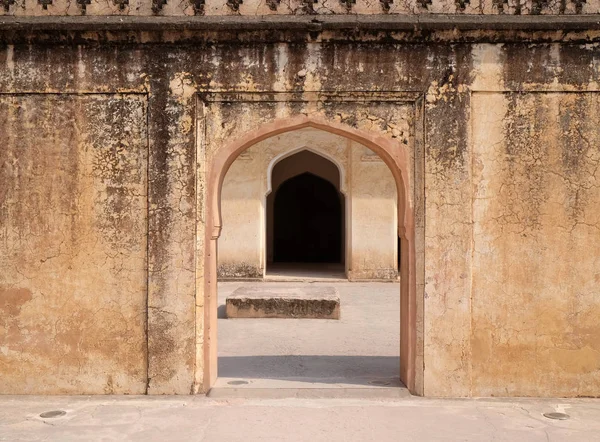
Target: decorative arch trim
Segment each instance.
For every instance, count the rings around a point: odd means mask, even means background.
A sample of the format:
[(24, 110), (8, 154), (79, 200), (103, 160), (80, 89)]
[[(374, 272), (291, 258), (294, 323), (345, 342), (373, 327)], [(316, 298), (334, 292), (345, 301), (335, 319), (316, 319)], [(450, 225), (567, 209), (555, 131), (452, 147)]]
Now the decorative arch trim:
[(235, 141), (220, 147), (213, 157), (207, 159), (206, 218), (206, 226), (202, 249), (204, 253), (203, 271), (204, 299), (197, 301), (203, 315), (200, 332), (202, 343), (200, 347), (204, 358), (201, 375), (196, 378), (201, 380), (201, 390), (207, 392), (216, 381), (217, 373), (217, 286), (216, 282), (217, 252), (217, 242), (222, 226), (220, 205), (222, 184), (229, 168), (240, 153), (257, 143), (279, 134), (309, 127), (323, 130), (360, 143), (378, 154), (391, 171), (397, 186), (398, 206), (398, 233), (400, 237), (402, 255), (400, 301), (401, 318), (400, 323), (400, 377), (410, 391), (416, 394), (423, 394), (422, 375), (423, 366), (417, 367), (417, 294), (414, 203), (410, 200), (409, 169), (409, 153), (398, 143), (381, 135), (368, 133), (339, 123), (306, 116), (300, 116), (293, 118), (273, 121), (245, 134)]
[(408, 152), (395, 142), (380, 135), (367, 133), (342, 124), (304, 116), (287, 119), (282, 119), (269, 123), (254, 131), (249, 132), (237, 140), (220, 149), (210, 163), (210, 172), (209, 181), (210, 185), (216, 184), (216, 188), (208, 193), (209, 199), (208, 204), (211, 239), (218, 239), (221, 233), (222, 221), (220, 204), (222, 186), (225, 176), (231, 165), (240, 154), (253, 145), (279, 134), (309, 127), (318, 129), (345, 137), (364, 145), (379, 155), (391, 171), (396, 183), (399, 209), (398, 230), (399, 236), (404, 237), (412, 234), (414, 230), (414, 223), (413, 210), (408, 192), (409, 186), (407, 180), (409, 175), (408, 164)]

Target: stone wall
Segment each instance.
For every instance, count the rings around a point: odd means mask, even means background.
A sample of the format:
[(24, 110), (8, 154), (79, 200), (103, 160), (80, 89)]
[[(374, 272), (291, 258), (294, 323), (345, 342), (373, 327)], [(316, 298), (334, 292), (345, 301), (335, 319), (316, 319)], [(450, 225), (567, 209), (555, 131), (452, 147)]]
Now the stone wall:
[(145, 95), (94, 94), (86, 95), (26, 94), (0, 96), (0, 143), (2, 147), (0, 230), (0, 352), (4, 393), (64, 393), (75, 394), (98, 393), (145, 393), (147, 378), (146, 318), (147, 304), (147, 166), (148, 152)]
[[(215, 34), (187, 33), (90, 33), (0, 34), (0, 62), (0, 182), (0, 364), (3, 374), (1, 393), (188, 393), (202, 390), (204, 359), (204, 251), (206, 160), (229, 142), (276, 120), (305, 114), (369, 133), (384, 140), (398, 141), (397, 127), (407, 120), (416, 145), (399, 143), (395, 153), (409, 157), (409, 202), (424, 233), (416, 239), (417, 260), (424, 264), (417, 278), (419, 316), (417, 320), (417, 374), (421, 393), (432, 396), (600, 396), (600, 294), (599, 205), (597, 93), (600, 89), (600, 53), (595, 34), (541, 34), (513, 35), (501, 44), (482, 44), (443, 33), (429, 36), (332, 32), (320, 34), (246, 33), (220, 41)], [(226, 91), (234, 96), (219, 101), (218, 95)]]
[(600, 257), (600, 241), (590, 241), (598, 232), (600, 197), (597, 176), (600, 160), (598, 122), (599, 93), (536, 92), (521, 94), (502, 92), (474, 94), (472, 103), (475, 117), (473, 121), (473, 235), (472, 328), (471, 332), (473, 377), (472, 386), (474, 394), (485, 396), (504, 390), (505, 395), (535, 395), (537, 391), (555, 389), (546, 373), (560, 373), (564, 382), (560, 394), (575, 395), (582, 391), (591, 396), (600, 387), (598, 371), (598, 325), (594, 313), (598, 305), (598, 288)]

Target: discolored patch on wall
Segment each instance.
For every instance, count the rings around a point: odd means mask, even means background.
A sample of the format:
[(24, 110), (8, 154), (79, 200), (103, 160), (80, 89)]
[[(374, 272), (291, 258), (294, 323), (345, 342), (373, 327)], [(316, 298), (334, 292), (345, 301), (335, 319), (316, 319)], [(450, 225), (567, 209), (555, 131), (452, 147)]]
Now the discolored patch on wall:
[(33, 295), (30, 289), (26, 288), (0, 288), (0, 310), (2, 310), (3, 314), (14, 318), (18, 315), (23, 305), (32, 300)]
[(147, 228), (147, 165), (146, 98), (142, 95), (96, 94), (88, 95), (26, 94), (0, 97), (0, 142), (3, 146), (0, 156), (0, 227), (0, 258), (1, 316), (3, 381), (0, 390), (4, 394), (30, 393), (45, 394), (144, 393), (146, 385), (146, 356)]

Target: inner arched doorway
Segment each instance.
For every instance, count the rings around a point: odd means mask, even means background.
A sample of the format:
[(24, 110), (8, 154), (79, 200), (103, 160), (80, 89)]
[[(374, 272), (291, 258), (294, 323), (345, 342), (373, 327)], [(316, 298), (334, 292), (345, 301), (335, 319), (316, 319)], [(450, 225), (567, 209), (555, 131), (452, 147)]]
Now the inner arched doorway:
[(270, 187), (266, 200), (266, 225), (267, 271), (275, 269), (319, 271), (324, 268), (335, 269), (344, 275), (346, 230), (345, 211), (345, 196), (342, 190), (342, 175), (339, 167), (327, 158), (310, 150), (303, 149), (275, 160), (269, 170), (269, 179)]

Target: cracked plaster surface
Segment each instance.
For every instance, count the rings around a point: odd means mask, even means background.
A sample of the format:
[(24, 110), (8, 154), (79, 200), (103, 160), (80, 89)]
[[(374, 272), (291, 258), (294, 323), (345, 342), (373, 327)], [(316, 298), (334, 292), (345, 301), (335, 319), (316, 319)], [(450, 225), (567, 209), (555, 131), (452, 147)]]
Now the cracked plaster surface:
[(544, 395), (548, 390), (559, 396), (594, 396), (600, 389), (600, 329), (597, 319), (600, 315), (600, 217), (600, 155), (598, 133), (599, 93), (477, 93), (473, 100), (474, 121), (473, 184), (473, 275), (471, 339), (472, 343), (472, 394), (480, 396), (501, 395)]
[(0, 135), (3, 148), (0, 155), (0, 301), (0, 348), (1, 392), (12, 394), (35, 393), (89, 394), (108, 393), (144, 394), (146, 385), (146, 222), (147, 182), (146, 102), (142, 96), (97, 95), (61, 97), (56, 95), (26, 95), (0, 97)]
[[(406, 120), (396, 104), (377, 101), (376, 91), (425, 91), (425, 146), (418, 156), (409, 144), (410, 165), (425, 164), (424, 191), (427, 197), (419, 221), (426, 229), (426, 239), (416, 245), (424, 262), (425, 314), (418, 326), (424, 337), (425, 395), (460, 396), (502, 390), (482, 368), (497, 365), (497, 358), (471, 352), (480, 336), (488, 336), (491, 348), (506, 347), (506, 342), (525, 340), (527, 352), (541, 341), (535, 361), (557, 382), (537, 385), (544, 394), (561, 394), (563, 380), (569, 395), (585, 394), (598, 379), (591, 339), (599, 336), (588, 315), (594, 313), (591, 266), (597, 258), (597, 188), (590, 185), (595, 159), (592, 148), (597, 142), (597, 102), (585, 92), (598, 91), (600, 64), (597, 44), (426, 45), (372, 42), (266, 43), (251, 45), (145, 45), (134, 39), (127, 45), (7, 45), (0, 52), (0, 90), (4, 93), (96, 93), (115, 92), (148, 93), (149, 114), (140, 118), (148, 123), (148, 313), (150, 393), (190, 393), (195, 371), (202, 370), (203, 332), (204, 300), (201, 288), (204, 275), (201, 258), (195, 265), (194, 246), (203, 251), (205, 162), (219, 147), (276, 118), (309, 115), (392, 138)], [(486, 244), (488, 226), (494, 238), (501, 233), (508, 238), (495, 240), (491, 256), (526, 260), (510, 248), (511, 243), (535, 247), (541, 252), (527, 258), (555, 270), (561, 278), (531, 271), (557, 308), (534, 316), (555, 315), (565, 334), (552, 325), (547, 341), (536, 330), (516, 327), (514, 316), (498, 314), (501, 307), (536, 311), (538, 297), (529, 296), (529, 303), (502, 304), (503, 284), (485, 280), (483, 271), (505, 275), (497, 260), (472, 261), (473, 248)], [(206, 121), (210, 143), (195, 145), (196, 92), (208, 91), (287, 92), (296, 99), (284, 102), (207, 105), (199, 120)], [(507, 91), (553, 91), (559, 95), (492, 98), (499, 108), (488, 127), (497, 132), (497, 142), (472, 145), (471, 118), (487, 114), (471, 102), (473, 89), (503, 93)], [(69, 389), (92, 378), (99, 392), (107, 385), (100, 369), (109, 366), (122, 373), (135, 373), (129, 385), (142, 389), (144, 353), (139, 351), (132, 370), (101, 358), (93, 367), (83, 354), (83, 373), (68, 365)], [(3, 262), (3, 268), (16, 269), (1, 274), (11, 290), (3, 299), (13, 331), (23, 327), (15, 317), (38, 301), (10, 260)], [(21, 128), (22, 140), (59, 156), (72, 154), (70, 135), (57, 140), (31, 122)], [(316, 90), (337, 91), (359, 90), (374, 94), (374, 103), (330, 103), (325, 99), (297, 100)], [(44, 249), (19, 251), (46, 262), (31, 262), (42, 269), (66, 258), (63, 237), (54, 237)], [(92, 123), (103, 115), (101, 109), (81, 113), (92, 125), (84, 126), (73, 140), (94, 133), (105, 134), (106, 143), (123, 125)], [(100, 215), (108, 228), (128, 213), (104, 215), (103, 206), (91, 197), (86, 217), (73, 220), (87, 227)], [(67, 304), (58, 324), (67, 335), (77, 335), (81, 321), (69, 319), (82, 305), (96, 312), (98, 304)], [(517, 365), (506, 368), (514, 380), (509, 394), (520, 394), (519, 377), (530, 380), (517, 353), (507, 352), (499, 364), (516, 357)], [(101, 256), (90, 244), (90, 261), (77, 261), (72, 276), (94, 273), (90, 266), (123, 258)], [(55, 345), (49, 339), (27, 363), (33, 369), (50, 367)], [(520, 205), (515, 206), (479, 199), (473, 206), (473, 191), (499, 192), (503, 182), (502, 193)], [(27, 209), (27, 224), (1, 224), (5, 237), (12, 241), (40, 215)], [(513, 229), (513, 218), (550, 234), (523, 239)], [(98, 284), (115, 284), (112, 296), (123, 289), (119, 285), (125, 274), (143, 275), (138, 266)], [(42, 208), (65, 205), (71, 192), (55, 192)], [(14, 184), (15, 171), (9, 171), (9, 185), (0, 187), (0, 196), (5, 199), (19, 191)], [(566, 260), (553, 261), (552, 240), (575, 264), (563, 269)], [(4, 366), (21, 366), (19, 353), (0, 352)], [(58, 285), (46, 296), (48, 305), (60, 305), (64, 290)], [(109, 311), (145, 312), (136, 296), (131, 308), (115, 304)], [(49, 192), (51, 181), (42, 168), (35, 185)], [(74, 114), (54, 124), (66, 131), (76, 119)], [(30, 391), (43, 392), (46, 385), (31, 377)], [(54, 100), (51, 107), (65, 112), (74, 105)], [(114, 251), (114, 243), (102, 238), (97, 249)], [(502, 233), (488, 215), (502, 218), (507, 226)], [(530, 282), (522, 279), (514, 290), (532, 291)], [(22, 324), (40, 324), (38, 310)], [(471, 300), (471, 278), (482, 297)], [(145, 232), (143, 224), (131, 240), (141, 242)], [(141, 328), (131, 335), (131, 345), (141, 339)], [(408, 182), (423, 183), (411, 169)], [(581, 373), (587, 384), (575, 384), (575, 373)], [(138, 322), (118, 320), (126, 330)], [(55, 218), (60, 232), (67, 217)], [(51, 141), (36, 144), (38, 133)], [(477, 189), (473, 189), (472, 161), (476, 175)], [(14, 373), (25, 386), (25, 372)], [(527, 144), (530, 135), (543, 143)], [(564, 361), (564, 354), (582, 354)], [(505, 108), (517, 117), (505, 118)], [(5, 141), (14, 150), (15, 138)], [(23, 346), (29, 338), (23, 339), (13, 345)], [(477, 213), (486, 203), (493, 207)], [(519, 336), (532, 330), (533, 337)], [(549, 340), (556, 352), (547, 350)]]

